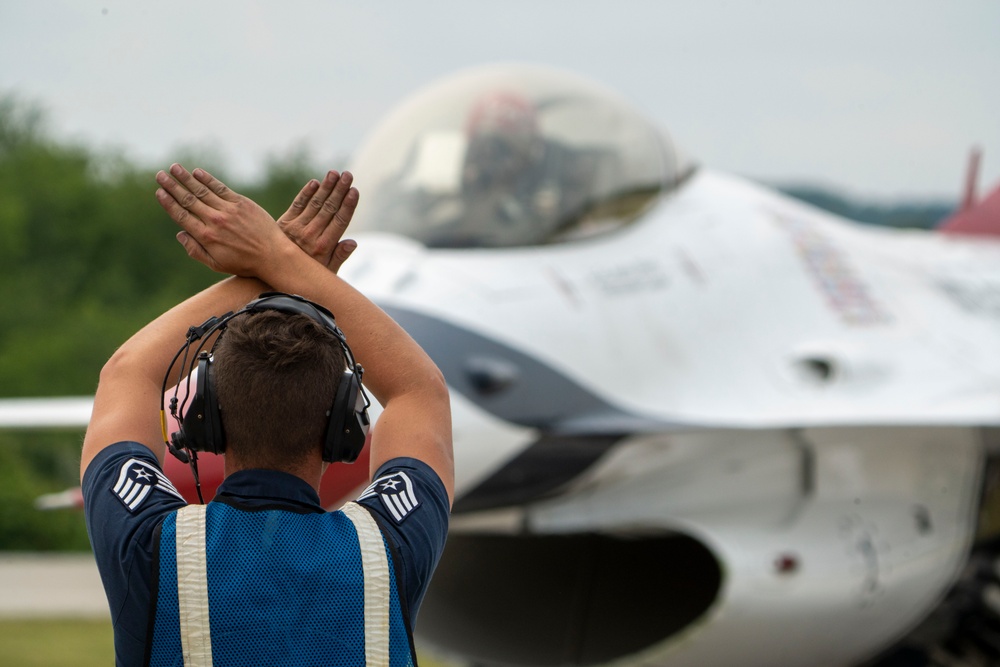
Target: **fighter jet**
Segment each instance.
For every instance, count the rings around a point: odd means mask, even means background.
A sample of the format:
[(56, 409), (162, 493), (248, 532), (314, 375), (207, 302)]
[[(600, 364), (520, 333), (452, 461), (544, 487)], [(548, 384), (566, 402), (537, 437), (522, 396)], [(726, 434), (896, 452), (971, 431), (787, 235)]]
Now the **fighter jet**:
[[(360, 247), (340, 273), (394, 317), (437, 361), (452, 388), (457, 484), (450, 542), (419, 614), (418, 637), (441, 654), (477, 665), (842, 666), (874, 659), (920, 625), (956, 587), (988, 606), (968, 567), (997, 537), (994, 459), (1000, 431), (1000, 188), (980, 201), (971, 196), (960, 213), (933, 232), (879, 228), (848, 221), (756, 184), (705, 168), (615, 94), (563, 71), (506, 64), (467, 70), (418, 92), (375, 128), (351, 166), (365, 199), (351, 227)], [(324, 481), (324, 500), (333, 508), (364, 486), (368, 468), (335, 466)], [(222, 471), (202, 456), (202, 480), (209, 497)], [(186, 467), (168, 462), (170, 478), (190, 488)], [(8, 402), (0, 425), (17, 412)], [(953, 626), (967, 605), (948, 616)]]

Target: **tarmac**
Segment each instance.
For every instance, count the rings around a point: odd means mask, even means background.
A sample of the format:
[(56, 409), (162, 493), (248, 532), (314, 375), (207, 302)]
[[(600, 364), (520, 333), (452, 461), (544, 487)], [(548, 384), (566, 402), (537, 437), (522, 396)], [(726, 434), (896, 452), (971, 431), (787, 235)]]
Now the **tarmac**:
[(110, 612), (98, 571), (92, 554), (51, 554), (8, 552), (0, 552), (0, 619), (16, 619), (47, 617), (74, 617), (91, 618), (110, 617)]

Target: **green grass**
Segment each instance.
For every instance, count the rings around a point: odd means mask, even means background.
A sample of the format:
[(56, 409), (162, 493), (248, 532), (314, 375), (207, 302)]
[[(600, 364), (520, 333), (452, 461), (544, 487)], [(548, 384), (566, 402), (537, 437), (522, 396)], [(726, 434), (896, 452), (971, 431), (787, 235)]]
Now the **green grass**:
[(114, 664), (113, 632), (110, 620), (48, 619), (28, 620), (0, 620), (0, 665), (23, 667), (108, 667)]
[[(52, 619), (32, 620), (0, 620), (0, 665), (15, 667), (111, 667), (114, 663), (113, 633), (110, 620)], [(444, 664), (421, 657), (420, 664), (426, 667), (448, 667)]]

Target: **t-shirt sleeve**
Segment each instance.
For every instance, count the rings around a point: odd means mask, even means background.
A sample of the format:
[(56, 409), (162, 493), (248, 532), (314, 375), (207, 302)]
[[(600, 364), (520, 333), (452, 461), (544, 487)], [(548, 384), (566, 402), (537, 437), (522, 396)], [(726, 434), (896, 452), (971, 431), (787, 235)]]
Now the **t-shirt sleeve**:
[(107, 447), (96, 456), (85, 471), (82, 487), (87, 529), (108, 599), (113, 623), (116, 629), (116, 653), (120, 658), (134, 655), (137, 647), (140, 662), (147, 628), (151, 592), (154, 532), (166, 514), (187, 504), (163, 473), (155, 456), (147, 447), (135, 442), (122, 442)]
[(420, 604), (445, 545), (450, 513), (447, 493), (442, 482), (430, 467), (418, 460), (410, 458), (397, 458), (384, 463), (376, 473), (372, 484), (359, 496), (358, 501), (377, 514), (382, 519), (381, 523), (397, 546), (404, 580), (402, 589), (406, 597), (411, 619), (415, 623)]

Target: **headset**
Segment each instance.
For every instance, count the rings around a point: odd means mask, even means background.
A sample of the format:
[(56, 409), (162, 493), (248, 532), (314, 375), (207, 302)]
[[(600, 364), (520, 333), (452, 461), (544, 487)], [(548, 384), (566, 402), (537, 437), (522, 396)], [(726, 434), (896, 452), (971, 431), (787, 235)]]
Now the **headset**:
[[(331, 463), (338, 462), (353, 463), (363, 449), (370, 426), (368, 411), (371, 403), (361, 383), (364, 370), (356, 361), (343, 333), (329, 310), (300, 296), (276, 292), (265, 292), (238, 311), (211, 317), (199, 326), (189, 328), (184, 344), (173, 358), (163, 382), (164, 401), (170, 373), (178, 358), (183, 357), (173, 395), (169, 403), (171, 415), (179, 422), (180, 429), (167, 437), (165, 405), (161, 402), (161, 425), (164, 441), (169, 451), (184, 463), (190, 463), (201, 495), (197, 471), (197, 452), (225, 453), (225, 439), (213, 373), (214, 351), (231, 320), (242, 315), (270, 310), (307, 316), (331, 332), (338, 340), (345, 354), (347, 365), (339, 381), (329, 410), (323, 445), (323, 460)], [(215, 332), (219, 333), (210, 350), (203, 349), (208, 338)], [(187, 393), (178, 407), (178, 390), (183, 382)], [(188, 358), (194, 344), (195, 359), (188, 366)], [(196, 376), (194, 393), (191, 392), (192, 375)], [(190, 371), (184, 380), (185, 369)]]

